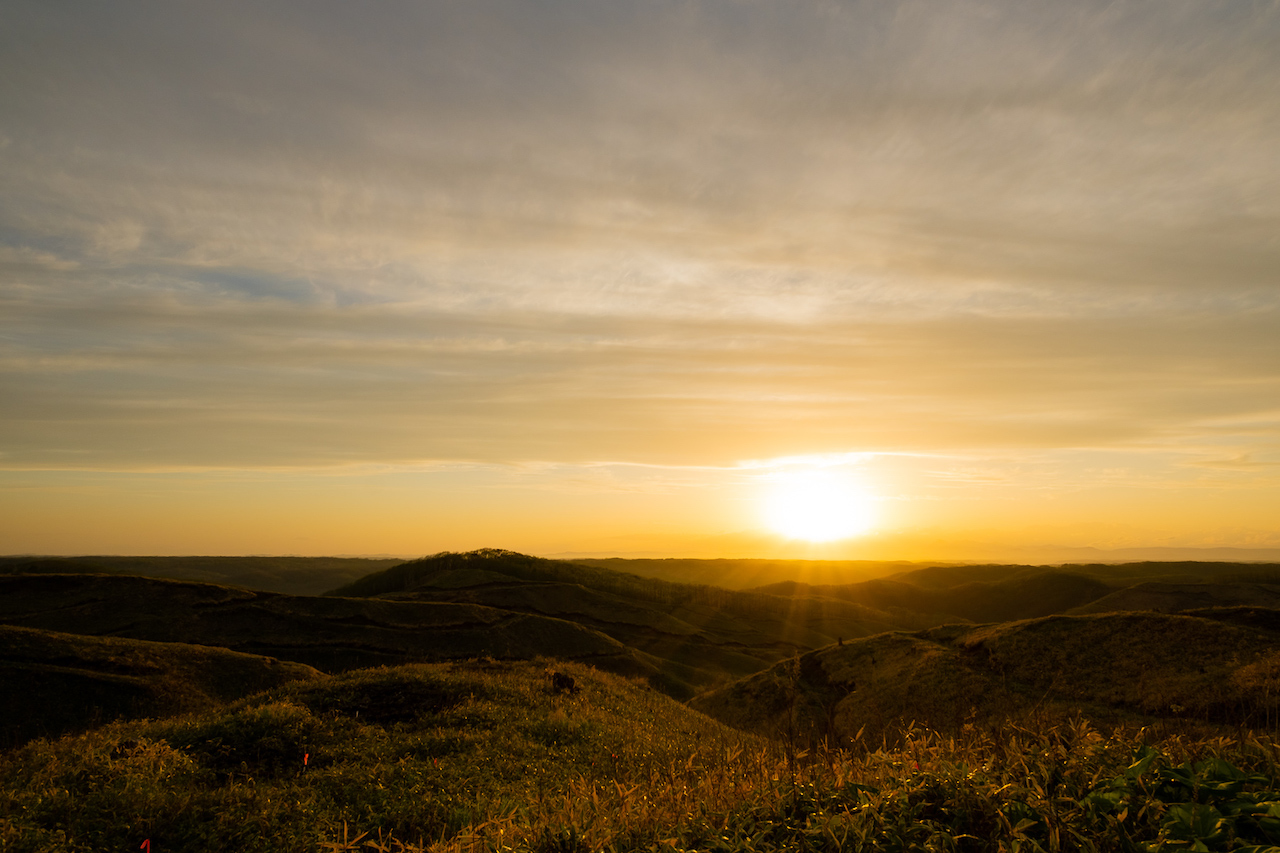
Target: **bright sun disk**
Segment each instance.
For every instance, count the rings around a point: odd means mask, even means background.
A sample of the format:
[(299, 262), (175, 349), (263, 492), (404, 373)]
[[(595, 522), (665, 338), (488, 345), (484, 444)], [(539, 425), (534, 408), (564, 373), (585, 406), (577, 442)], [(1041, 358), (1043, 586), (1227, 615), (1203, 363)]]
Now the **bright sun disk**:
[(856, 536), (867, 532), (875, 522), (873, 498), (863, 489), (844, 478), (825, 471), (800, 471), (776, 475), (765, 499), (764, 513), (767, 526), (788, 538), (824, 542)]

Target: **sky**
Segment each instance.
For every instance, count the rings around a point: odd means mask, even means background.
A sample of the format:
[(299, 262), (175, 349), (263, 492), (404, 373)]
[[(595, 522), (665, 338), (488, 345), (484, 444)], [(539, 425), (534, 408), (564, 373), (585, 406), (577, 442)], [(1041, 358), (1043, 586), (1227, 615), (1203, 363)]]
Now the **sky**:
[[(906, 559), (1020, 559), (1135, 548), (1234, 548), (1280, 556), (1280, 50), (1280, 2), (1061, 2), (1042, 0), (789, 0), (135, 3), (4, 0), (0, 7), (0, 554), (421, 554), (492, 546), (542, 554)], [(813, 535), (779, 520), (786, 513), (828, 525)]]

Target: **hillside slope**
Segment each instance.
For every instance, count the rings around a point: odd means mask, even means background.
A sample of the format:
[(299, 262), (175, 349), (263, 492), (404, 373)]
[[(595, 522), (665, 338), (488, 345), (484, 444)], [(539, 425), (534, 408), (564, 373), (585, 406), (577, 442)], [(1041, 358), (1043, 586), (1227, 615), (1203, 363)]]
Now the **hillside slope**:
[(225, 702), (293, 681), (319, 678), (322, 674), (309, 666), (215, 647), (124, 639), (92, 637), (0, 625), (0, 748), (7, 748), (35, 737), (54, 736), (123, 717), (162, 717), (184, 712), (208, 710)]
[[(540, 663), (472, 662), (369, 670), (289, 685), (208, 713), (161, 721), (123, 723), (57, 742), (32, 744), (0, 763), (0, 830), (6, 850), (137, 850), (143, 838), (156, 850), (196, 853), (246, 850), (393, 849), (388, 833), (419, 848), (493, 819), (528, 818), (569, 805), (601, 806), (602, 817), (616, 823), (618, 811), (608, 804), (641, 785), (671, 777), (671, 788), (697, 785), (702, 766), (762, 746), (642, 685), (577, 664), (556, 664), (575, 681), (575, 693), (554, 691)], [(585, 845), (552, 837), (542, 850), (583, 850)], [(368, 832), (385, 846), (333, 844)]]
[(759, 591), (800, 597), (818, 597), (848, 601), (893, 614), (914, 613), (934, 624), (950, 621), (988, 622), (1032, 618), (1065, 612), (1115, 592), (1115, 587), (1089, 576), (1047, 569), (1021, 571), (1022, 567), (1004, 567), (1010, 570), (1008, 574), (994, 580), (970, 581), (950, 587), (929, 582), (929, 574), (914, 572), (915, 582), (901, 579), (881, 579), (840, 586), (814, 586), (792, 583), (764, 587)]
[(570, 621), (468, 604), (287, 596), (219, 586), (147, 578), (104, 575), (0, 575), (0, 623), (82, 634), (217, 646), (304, 663), (329, 671), (421, 660), (437, 660), (484, 656), (526, 658), (538, 655), (587, 660), (620, 672), (650, 674), (655, 670), (632, 650), (608, 636)]
[(918, 627), (918, 617), (911, 614), (890, 614), (852, 602), (815, 598), (785, 598), (768, 594), (672, 583), (592, 567), (495, 550), (457, 554), (447, 553), (400, 565), (339, 589), (331, 594), (376, 596), (380, 600), (462, 603), (566, 619), (600, 632), (663, 662), (660, 683), (669, 693), (683, 697), (708, 686), (758, 670), (782, 658), (847, 637), (863, 636), (905, 626)]
[(712, 585), (735, 590), (744, 590), (787, 581), (799, 581), (820, 585), (847, 584), (908, 571), (923, 565), (906, 561), (827, 560), (740, 558), (611, 558), (566, 557), (563, 561), (621, 573), (626, 573), (683, 584)]
[(1245, 580), (1259, 582), (1270, 580), (1280, 583), (1280, 564), (1259, 562), (1252, 563), (1178, 560), (1164, 561), (1148, 561), (1117, 563), (1065, 563), (1055, 567), (1017, 564), (934, 565), (915, 568), (891, 575), (887, 579), (908, 583), (924, 588), (949, 589), (972, 583), (996, 583), (1030, 577), (1045, 571), (1055, 571), (1094, 578), (1118, 589), (1144, 582), (1197, 583), (1227, 583)]
[(1057, 616), (992, 625), (951, 625), (913, 633), (892, 632), (819, 649), (695, 698), (690, 705), (728, 724), (771, 735), (800, 732), (805, 739), (846, 742), (860, 731), (874, 740), (911, 720), (947, 731), (958, 731), (966, 724), (1020, 715), (1033, 708), (1056, 714), (1079, 712), (1098, 722), (1171, 718), (1254, 725), (1275, 721), (1280, 690), (1280, 612), (1251, 608), (1172, 615), (1143, 612), (1081, 616)]
[(154, 556), (81, 556), (77, 557), (0, 557), (0, 574), (21, 574), (50, 573), (61, 574), (102, 573), (163, 578), (238, 587), (294, 595), (317, 595), (329, 589), (403, 562), (397, 558)]
[(1097, 613), (1130, 610), (1156, 610), (1170, 612), (1207, 606), (1280, 606), (1280, 566), (1268, 564), (1178, 562), (1174, 563), (1143, 562), (1127, 564), (1087, 564), (1052, 567), (1027, 565), (939, 565), (914, 568), (885, 577), (852, 584), (816, 585), (791, 581), (760, 587), (755, 591), (788, 597), (836, 599), (852, 602), (882, 613), (904, 629), (913, 618), (919, 628), (959, 621), (976, 623), (1012, 621), (1066, 613)]
[(1083, 614), (1143, 610), (1175, 612), (1215, 607), (1249, 606), (1271, 608), (1280, 608), (1280, 584), (1252, 583), (1190, 583), (1144, 582), (1111, 593), (1076, 609), (1072, 612)]
[[(74, 633), (218, 646), (305, 663), (329, 671), (385, 664), (488, 656), (509, 659), (543, 656), (588, 661), (610, 671), (641, 676), (672, 696), (683, 698), (757, 672), (787, 658), (846, 640), (894, 631), (918, 631), (943, 624), (1005, 622), (1067, 612), (1109, 611), (1121, 608), (1181, 609), (1211, 603), (1280, 605), (1280, 586), (1257, 582), (1226, 583), (1241, 567), (1212, 565), (1073, 567), (1070, 571), (1031, 566), (918, 566), (892, 577), (839, 586), (816, 586), (793, 582), (747, 591), (671, 582), (593, 566), (489, 549), (391, 564), (321, 597), (291, 596), (225, 586), (116, 575), (0, 574), (0, 623)], [(1210, 587), (1169, 587), (1133, 580), (1197, 571), (1220, 582)], [(1261, 578), (1272, 568), (1255, 567)]]

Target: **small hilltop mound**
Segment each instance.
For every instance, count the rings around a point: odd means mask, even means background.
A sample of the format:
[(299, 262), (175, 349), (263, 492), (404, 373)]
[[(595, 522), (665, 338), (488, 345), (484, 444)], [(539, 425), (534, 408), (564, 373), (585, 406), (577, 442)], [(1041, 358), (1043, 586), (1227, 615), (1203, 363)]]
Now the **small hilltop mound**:
[(445, 552), (399, 564), (365, 576), (328, 592), (326, 596), (347, 597), (374, 597), (410, 591), (422, 587), (448, 588), (457, 585), (470, 586), (487, 582), (536, 581), (552, 580), (577, 582), (618, 574), (501, 549), (486, 548), (467, 552)]

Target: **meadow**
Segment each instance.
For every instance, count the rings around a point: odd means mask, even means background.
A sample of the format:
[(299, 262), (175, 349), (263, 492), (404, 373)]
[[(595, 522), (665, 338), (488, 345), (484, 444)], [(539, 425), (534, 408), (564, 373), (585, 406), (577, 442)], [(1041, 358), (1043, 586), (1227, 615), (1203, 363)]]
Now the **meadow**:
[(939, 567), (845, 585), (733, 591), (488, 550), (392, 565), (321, 598), (111, 574), (14, 573), (0, 579), (0, 671), (4, 679), (5, 743), (0, 754), (0, 850), (27, 853), (86, 851), (436, 851), (440, 853), (593, 853), (597, 851), (1280, 851), (1280, 610), (1271, 608), (1274, 569), (1212, 566), (1036, 567)]
[[(14, 853), (148, 849), (152, 851), (455, 851), (459, 853), (633, 851), (923, 850), (994, 851), (1264, 850), (1280, 841), (1280, 747), (1270, 734), (1161, 728), (1098, 730), (1085, 719), (1023, 718), (941, 734), (907, 723), (894, 737), (810, 750), (787, 738), (769, 740), (728, 729), (638, 682), (572, 663), (475, 661), (366, 670), (286, 685), (209, 712), (112, 724), (58, 740), (37, 740), (4, 756), (0, 766), (0, 845)], [(555, 689), (546, 673), (549, 665), (574, 678), (576, 692)]]

